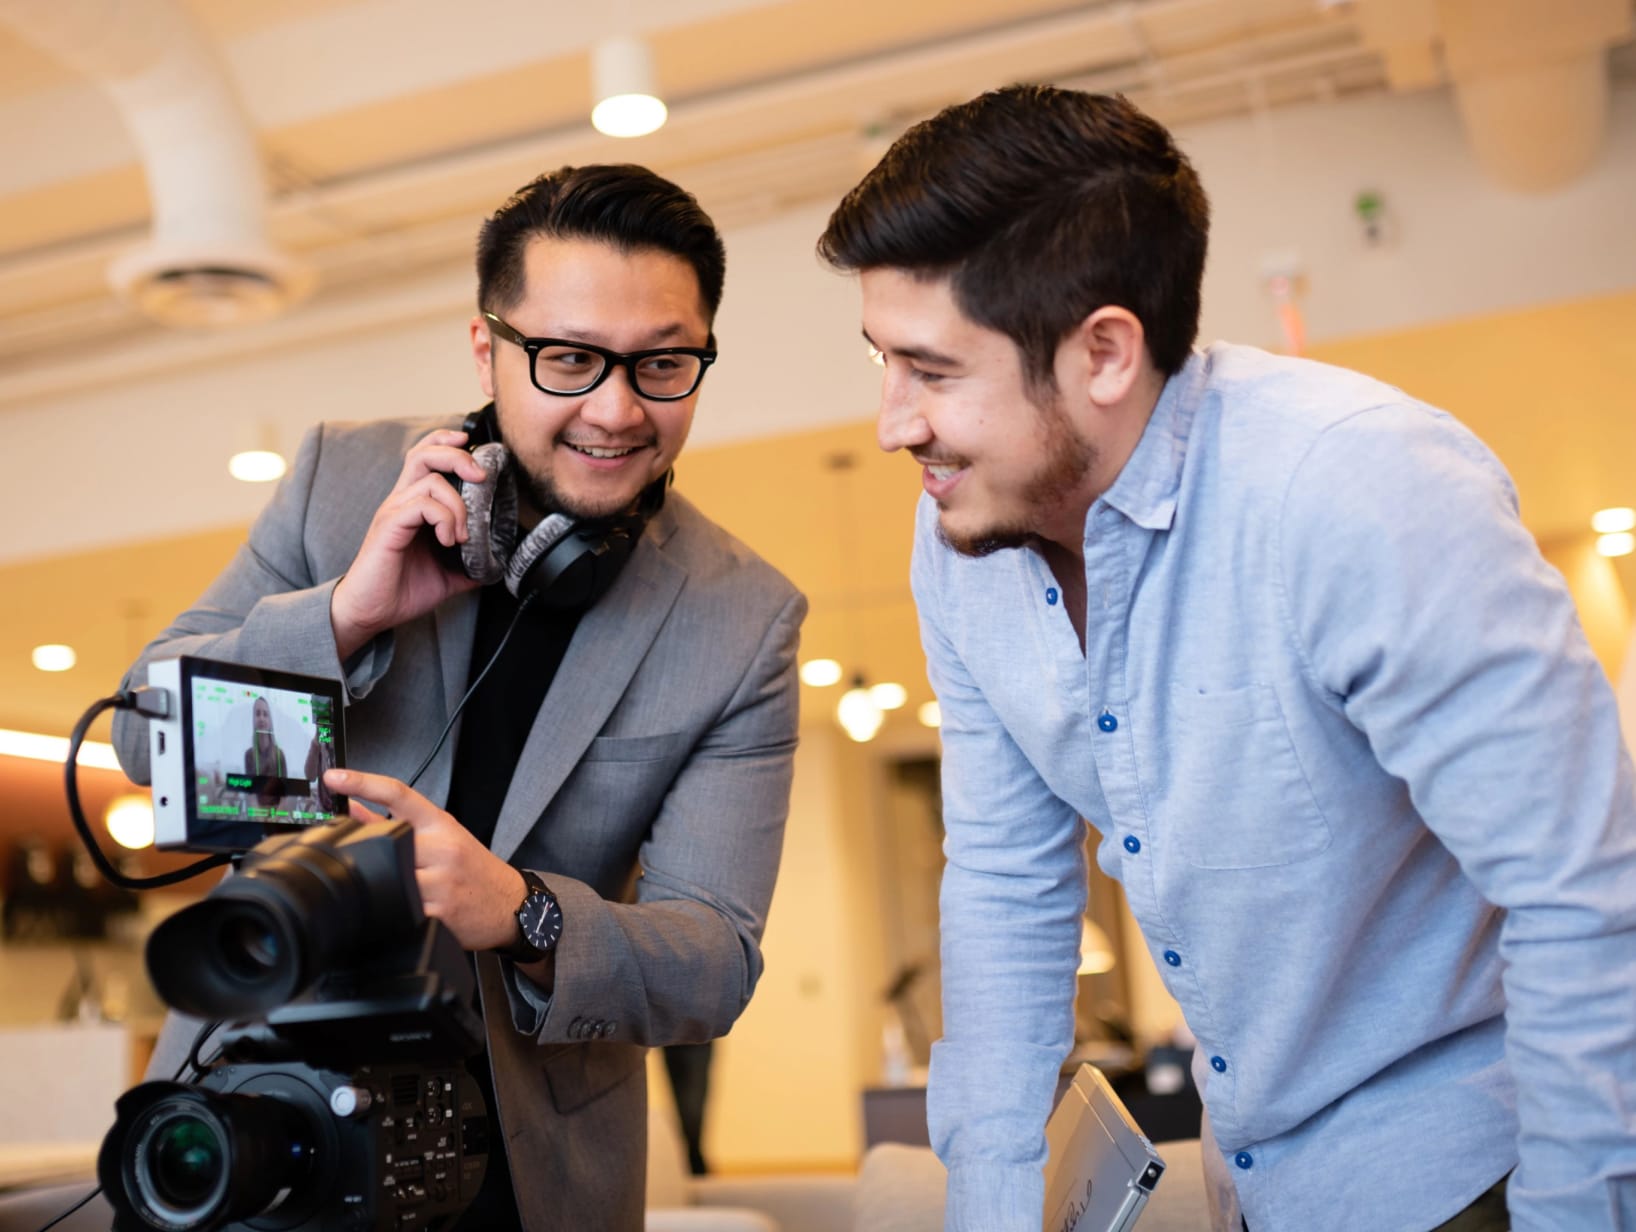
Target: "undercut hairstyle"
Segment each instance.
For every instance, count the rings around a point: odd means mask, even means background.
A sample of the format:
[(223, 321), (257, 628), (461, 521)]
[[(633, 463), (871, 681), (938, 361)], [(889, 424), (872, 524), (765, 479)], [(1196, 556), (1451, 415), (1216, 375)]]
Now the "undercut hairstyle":
[(707, 324), (712, 324), (723, 294), (726, 252), (718, 229), (693, 196), (670, 181), (639, 165), (566, 166), (542, 175), (516, 192), (483, 223), (477, 242), (478, 308), (499, 314), (519, 302), (526, 291), (525, 249), (534, 237), (598, 240), (626, 253), (653, 249), (685, 259), (696, 275)]
[(1052, 389), (1055, 352), (1069, 332), (1099, 307), (1125, 307), (1141, 322), (1153, 365), (1168, 377), (1183, 367), (1197, 334), (1209, 221), (1209, 202), (1192, 166), (1165, 128), (1122, 97), (1020, 84), (951, 107), (908, 130), (836, 208), (818, 245), (819, 256), (840, 270), (898, 269), (927, 280), (949, 279), (955, 302), (971, 321), (1009, 336), (1019, 349), (1024, 373), (1036, 388)]

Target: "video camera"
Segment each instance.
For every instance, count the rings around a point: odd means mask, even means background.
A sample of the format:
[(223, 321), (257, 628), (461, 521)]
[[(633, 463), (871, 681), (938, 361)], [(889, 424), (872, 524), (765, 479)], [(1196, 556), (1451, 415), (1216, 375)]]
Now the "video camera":
[[(237, 868), (204, 899), (173, 914), (150, 935), (145, 958), (155, 989), (171, 1009), (227, 1024), (218, 1057), (205, 1064), (196, 1059), (210, 1026), (193, 1042), (195, 1082), (153, 1081), (135, 1086), (116, 1101), (116, 1121), (99, 1150), (98, 1177), (115, 1212), (114, 1232), (331, 1231), (447, 1228), (479, 1192), (490, 1147), (487, 1108), (462, 1060), (483, 1048), (483, 1026), (472, 1004), (474, 977), (467, 957), (446, 927), (425, 917), (415, 880), (412, 830), (403, 822), (342, 819), (289, 826), (284, 817), (244, 821), (276, 831), (236, 859)], [(166, 750), (191, 771), (199, 764), (194, 739), (203, 728), (191, 719), (157, 724), (182, 748)], [(138, 707), (164, 720), (187, 715), (173, 694)], [(282, 674), (280, 684), (316, 698), (333, 683)], [(193, 660), (198, 669), (222, 680), (229, 665)], [(200, 779), (194, 805), (221, 798)], [(324, 715), (339, 748), (340, 707)], [(206, 848), (219, 851), (220, 828), (212, 825)]]

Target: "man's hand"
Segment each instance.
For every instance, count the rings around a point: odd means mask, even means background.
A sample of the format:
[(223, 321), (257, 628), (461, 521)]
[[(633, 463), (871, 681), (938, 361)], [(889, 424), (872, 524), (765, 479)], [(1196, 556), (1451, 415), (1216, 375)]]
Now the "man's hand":
[[(416, 878), (427, 916), (444, 922), (466, 950), (479, 951), (508, 945), (517, 937), (516, 912), (528, 890), (520, 873), (486, 848), (452, 816), (395, 778), (334, 768), (325, 774), (325, 782), (333, 791), (386, 807), (392, 819), (405, 821), (413, 828)], [(359, 808), (355, 815), (361, 820), (379, 820), (378, 816)]]
[(467, 434), (456, 430), (436, 430), (409, 450), (394, 488), (375, 513), (356, 558), (333, 592), (330, 615), (339, 656), (343, 661), (377, 635), (431, 610), (450, 595), (474, 588), (478, 584), (440, 561), (422, 527), (430, 527), (436, 542), (448, 548), (467, 540), (466, 507), (445, 474), (454, 474), (469, 482), (481, 482), (486, 473), (463, 447)]

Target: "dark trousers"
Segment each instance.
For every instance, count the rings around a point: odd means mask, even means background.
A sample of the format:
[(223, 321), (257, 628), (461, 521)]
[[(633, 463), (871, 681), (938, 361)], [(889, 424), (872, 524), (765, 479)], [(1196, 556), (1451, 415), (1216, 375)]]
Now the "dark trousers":
[(712, 1048), (711, 1042), (694, 1044), (667, 1045), (661, 1050), (674, 1095), (680, 1125), (687, 1149), (690, 1173), (703, 1176), (709, 1169), (702, 1151), (703, 1123)]
[(1506, 1194), (1509, 1175), (1503, 1177), (1481, 1195), (1471, 1204), (1449, 1220), (1437, 1226), (1432, 1232), (1509, 1232), (1510, 1225), (1506, 1201)]
[[(1433, 1228), (1429, 1232), (1509, 1232), (1510, 1226), (1505, 1197), (1509, 1176), (1503, 1177), (1468, 1206), (1451, 1218)], [(1246, 1232), (1248, 1223), (1241, 1221)]]

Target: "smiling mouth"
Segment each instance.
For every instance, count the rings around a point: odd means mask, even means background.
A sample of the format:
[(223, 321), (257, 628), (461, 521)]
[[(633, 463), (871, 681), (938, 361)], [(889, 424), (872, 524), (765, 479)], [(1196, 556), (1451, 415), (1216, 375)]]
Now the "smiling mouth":
[(602, 460), (616, 459), (627, 456), (647, 447), (646, 445), (634, 445), (618, 447), (610, 447), (583, 445), (568, 441), (562, 441), (564, 446), (587, 457)]

